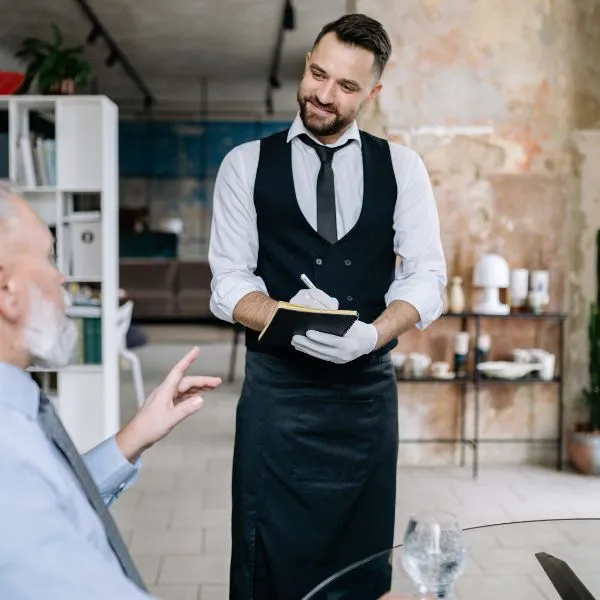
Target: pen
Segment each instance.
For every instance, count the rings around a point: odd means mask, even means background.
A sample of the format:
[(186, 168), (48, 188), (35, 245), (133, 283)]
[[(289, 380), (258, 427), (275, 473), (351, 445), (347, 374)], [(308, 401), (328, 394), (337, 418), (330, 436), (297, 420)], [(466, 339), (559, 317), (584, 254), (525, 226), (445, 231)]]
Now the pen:
[(317, 289), (315, 285), (312, 282), (305, 274), (301, 274), (300, 277), (300, 278), (302, 281), (308, 288), (313, 289)]

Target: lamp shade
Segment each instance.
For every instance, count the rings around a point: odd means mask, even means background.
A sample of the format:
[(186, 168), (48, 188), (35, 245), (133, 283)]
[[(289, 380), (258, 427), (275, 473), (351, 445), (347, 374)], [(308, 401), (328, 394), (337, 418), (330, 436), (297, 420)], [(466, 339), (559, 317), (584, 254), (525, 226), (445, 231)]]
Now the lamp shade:
[(510, 272), (508, 264), (504, 258), (497, 254), (483, 254), (477, 263), (474, 270), (473, 283), (475, 287), (507, 288), (510, 284)]

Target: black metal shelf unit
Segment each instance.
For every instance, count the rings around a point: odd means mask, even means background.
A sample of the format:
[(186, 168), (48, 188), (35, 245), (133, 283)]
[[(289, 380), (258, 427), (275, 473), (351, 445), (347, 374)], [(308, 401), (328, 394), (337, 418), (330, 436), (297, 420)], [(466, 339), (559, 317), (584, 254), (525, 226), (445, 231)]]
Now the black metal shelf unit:
[[(460, 398), (460, 437), (446, 438), (400, 438), (399, 443), (441, 443), (460, 444), (460, 463), (463, 467), (466, 461), (465, 450), (469, 446), (473, 452), (472, 472), (474, 480), (479, 474), (479, 445), (486, 443), (508, 443), (551, 444), (556, 446), (557, 460), (557, 470), (562, 470), (563, 464), (564, 389), (563, 385), (564, 351), (564, 342), (566, 313), (558, 312), (526, 313), (513, 313), (506, 315), (490, 315), (471, 312), (463, 313), (446, 313), (441, 317), (461, 319), (461, 331), (467, 331), (469, 322), (474, 320), (475, 328), (475, 339), (478, 339), (481, 331), (481, 320), (486, 319), (515, 319), (557, 322), (559, 327), (559, 348), (557, 354), (557, 362), (559, 375), (552, 380), (545, 380), (532, 376), (509, 380), (491, 378), (483, 376), (476, 367), (476, 363), (474, 358), (472, 372), (466, 377), (451, 379), (440, 379), (428, 377), (418, 379), (410, 378), (399, 378), (397, 383), (406, 383), (458, 385), (462, 386)], [(558, 397), (557, 436), (553, 438), (481, 438), (479, 433), (480, 425), (480, 393), (482, 386), (501, 386), (539, 385), (553, 385), (557, 387)], [(473, 433), (472, 437), (466, 437), (466, 408), (467, 392), (469, 387), (473, 387), (474, 416)]]

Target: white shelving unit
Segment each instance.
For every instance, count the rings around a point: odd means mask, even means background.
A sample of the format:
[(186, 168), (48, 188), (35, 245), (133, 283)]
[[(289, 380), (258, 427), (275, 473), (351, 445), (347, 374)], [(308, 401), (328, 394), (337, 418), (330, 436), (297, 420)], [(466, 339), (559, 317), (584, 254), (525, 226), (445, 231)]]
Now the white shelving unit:
[[(50, 226), (55, 227), (57, 261), (67, 283), (92, 284), (100, 288), (100, 305), (95, 307), (74, 307), (70, 315), (74, 318), (100, 319), (101, 355), (91, 362), (87, 360), (58, 371), (55, 401), (62, 420), (80, 451), (86, 451), (118, 430), (120, 417), (118, 340), (116, 332), (118, 297), (118, 107), (105, 96), (0, 96), (0, 108), (9, 111), (9, 176), (13, 188), (29, 201), (40, 217)], [(32, 112), (54, 124), (54, 140), (40, 140), (30, 128)], [(76, 201), (83, 193), (99, 199), (99, 210), (82, 212), (76, 211)], [(27, 158), (27, 150), (34, 160)]]

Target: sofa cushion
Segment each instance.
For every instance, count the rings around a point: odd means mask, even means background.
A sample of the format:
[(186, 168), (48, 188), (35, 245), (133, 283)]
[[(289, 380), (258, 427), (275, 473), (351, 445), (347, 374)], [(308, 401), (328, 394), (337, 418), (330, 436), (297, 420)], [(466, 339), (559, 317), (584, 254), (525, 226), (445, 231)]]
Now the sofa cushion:
[(178, 261), (170, 259), (120, 259), (120, 285), (126, 292), (128, 296), (134, 303), (133, 317), (148, 316), (172, 316), (176, 314), (176, 299), (175, 292), (178, 268)]
[(205, 261), (194, 261), (186, 260), (179, 263), (177, 291), (177, 312), (183, 316), (197, 316), (200, 318), (212, 317), (209, 306), (211, 293), (210, 288), (212, 276), (209, 264)]

